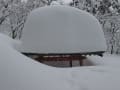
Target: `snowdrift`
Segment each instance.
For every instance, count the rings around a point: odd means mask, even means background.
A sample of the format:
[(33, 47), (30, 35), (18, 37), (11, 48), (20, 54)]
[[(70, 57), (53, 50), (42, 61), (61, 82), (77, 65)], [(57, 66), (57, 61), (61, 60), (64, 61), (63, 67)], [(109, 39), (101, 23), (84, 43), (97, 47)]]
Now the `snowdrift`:
[(14, 49), (13, 44), (14, 46), (14, 40), (10, 38), (7, 36), (0, 34), (0, 90), (120, 90), (120, 80), (119, 75), (120, 77), (120, 71), (118, 67), (117, 68), (112, 66), (112, 67), (105, 66), (99, 67), (101, 66), (84, 67), (78, 68), (56, 68), (44, 65), (33, 60), (23, 55)]

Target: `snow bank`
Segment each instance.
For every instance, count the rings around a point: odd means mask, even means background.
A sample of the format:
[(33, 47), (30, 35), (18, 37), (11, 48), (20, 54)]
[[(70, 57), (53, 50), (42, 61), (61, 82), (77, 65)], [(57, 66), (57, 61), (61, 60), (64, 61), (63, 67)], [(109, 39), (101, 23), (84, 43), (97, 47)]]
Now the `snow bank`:
[[(0, 90), (72, 90), (69, 86), (69, 84), (67, 80), (64, 79), (68, 76), (64, 76), (64, 73), (59, 73), (62, 72), (55, 69), (57, 68), (53, 68), (39, 63), (23, 55), (18, 52), (13, 48), (9, 45), (14, 41), (12, 39), (5, 36), (6, 37), (1, 38), (2, 36), (0, 35), (0, 69)], [(56, 83), (57, 80), (57, 85)], [(8, 44), (9, 42), (10, 44)], [(51, 82), (52, 80), (52, 84)]]
[(3, 42), (12, 47), (16, 49), (20, 47), (21, 45), (21, 41), (20, 40), (16, 40), (11, 38), (8, 36), (4, 34), (0, 33), (0, 40), (2, 41), (1, 44)]
[(120, 77), (120, 72), (119, 68), (110, 67), (102, 66), (103, 67), (97, 66), (88, 67), (74, 68), (55, 68), (48, 66), (44, 65), (33, 60), (21, 54), (13, 48), (12, 49), (11, 43), (13, 43), (13, 40), (10, 38), (6, 36), (0, 34), (0, 90), (120, 90), (120, 80), (119, 75)]
[(29, 16), (24, 28), (22, 37), (21, 39), (23, 43), (21, 49), (20, 47), (20, 51), (24, 52), (41, 53), (75, 53), (86, 52), (105, 51), (106, 49), (106, 45), (104, 35), (100, 25), (97, 19), (93, 16), (88, 13), (72, 7), (55, 5), (56, 6), (48, 6), (40, 8), (37, 9), (32, 12), (31, 12), (30, 16)]
[(120, 67), (120, 56), (112, 55), (105, 54), (104, 57), (94, 56), (95, 55), (91, 56), (87, 56), (88, 60), (86, 60), (90, 62), (89, 63), (93, 64), (91, 65), (99, 66), (103, 66), (116, 67)]

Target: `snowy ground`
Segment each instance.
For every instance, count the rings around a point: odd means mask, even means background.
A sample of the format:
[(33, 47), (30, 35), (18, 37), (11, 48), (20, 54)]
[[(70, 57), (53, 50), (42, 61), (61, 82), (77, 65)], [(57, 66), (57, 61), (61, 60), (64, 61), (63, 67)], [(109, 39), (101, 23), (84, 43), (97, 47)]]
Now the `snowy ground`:
[(120, 56), (116, 55), (104, 54), (104, 56), (103, 57), (95, 56), (88, 56), (88, 59), (86, 65), (99, 66), (108, 66), (119, 67), (120, 65)]
[(57, 68), (45, 65), (37, 62), (21, 54), (13, 48), (19, 43), (6, 36), (0, 34), (0, 90), (120, 90), (120, 77), (119, 79), (120, 73), (120, 68), (119, 70), (120, 64), (119, 66), (120, 60), (119, 62), (120, 58), (119, 56), (104, 56), (103, 58), (95, 56), (90, 56), (88, 57), (91, 62), (94, 63), (94, 66), (81, 67), (69, 68)]

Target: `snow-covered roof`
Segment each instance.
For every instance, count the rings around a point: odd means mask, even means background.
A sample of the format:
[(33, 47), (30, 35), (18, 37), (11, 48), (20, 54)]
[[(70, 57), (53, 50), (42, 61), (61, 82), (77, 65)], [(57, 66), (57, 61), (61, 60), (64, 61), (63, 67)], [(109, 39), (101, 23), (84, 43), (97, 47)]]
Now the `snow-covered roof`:
[(21, 49), (20, 47), (20, 51), (24, 52), (39, 53), (73, 53), (88, 52), (105, 51), (106, 49), (106, 45), (103, 31), (101, 27), (101, 26), (96, 18), (90, 14), (86, 12), (72, 7), (66, 6), (54, 5), (56, 6), (48, 6), (40, 8), (37, 9), (31, 12), (26, 23), (24, 28), (22, 37), (21, 39), (23, 43)]

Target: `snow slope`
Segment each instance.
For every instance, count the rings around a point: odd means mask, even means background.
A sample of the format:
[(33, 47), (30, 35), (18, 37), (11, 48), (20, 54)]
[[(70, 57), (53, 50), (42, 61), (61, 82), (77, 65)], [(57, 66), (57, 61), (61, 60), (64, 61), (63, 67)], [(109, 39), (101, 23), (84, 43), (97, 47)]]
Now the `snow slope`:
[(57, 68), (44, 65), (33, 60), (21, 54), (13, 48), (11, 43), (14, 43), (12, 39), (6, 36), (0, 34), (0, 90), (120, 90), (120, 80), (119, 75), (120, 77), (120, 71), (119, 67), (101, 66), (82, 67), (78, 68)]
[(112, 55), (105, 54), (104, 57), (94, 56), (89, 56), (87, 57), (89, 62), (93, 65), (98, 66), (107, 66), (116, 67), (120, 67), (120, 56)]
[(37, 10), (32, 11), (30, 15), (29, 16), (24, 28), (21, 40), (23, 41), (22, 46), (20, 49), (20, 51), (24, 52), (41, 53), (73, 53), (88, 52), (105, 51), (106, 49), (106, 45), (104, 35), (100, 25), (97, 19), (93, 16), (86, 12), (72, 7), (55, 5), (56, 6), (48, 6), (36, 9)]

